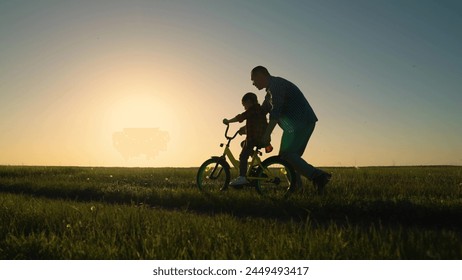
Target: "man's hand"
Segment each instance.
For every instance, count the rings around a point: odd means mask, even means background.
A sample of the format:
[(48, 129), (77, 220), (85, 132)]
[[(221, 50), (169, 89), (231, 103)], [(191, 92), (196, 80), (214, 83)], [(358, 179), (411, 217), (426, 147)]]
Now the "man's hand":
[(264, 135), (262, 138), (262, 143), (265, 145), (269, 145), (271, 141), (271, 135), (274, 129), (277, 122), (276, 120), (270, 120), (270, 123), (269, 121), (268, 126)]
[(227, 125), (231, 122), (229, 120), (225, 118), (224, 120), (223, 118), (223, 122), (226, 126)]
[(240, 128), (238, 132), (240, 136), (241, 135), (246, 134), (246, 127), (244, 126)]

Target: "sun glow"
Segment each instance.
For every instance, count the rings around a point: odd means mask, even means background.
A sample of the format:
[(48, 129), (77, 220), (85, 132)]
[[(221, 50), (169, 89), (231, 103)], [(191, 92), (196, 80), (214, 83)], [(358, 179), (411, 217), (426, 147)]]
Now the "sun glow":
[(148, 92), (136, 93), (136, 92), (117, 95), (110, 101), (106, 109), (104, 120), (104, 125), (108, 130), (113, 131), (119, 130), (124, 128), (145, 127), (159, 127), (164, 129), (171, 130), (176, 126), (177, 122), (169, 104), (169, 102), (160, 95)]
[(163, 95), (147, 90), (140, 90), (129, 92), (120, 92), (114, 95), (108, 102), (104, 115), (102, 134), (102, 138), (107, 148), (111, 150), (111, 154), (117, 153), (117, 157), (113, 159), (120, 162), (124, 160), (123, 164), (134, 165), (148, 165), (152, 164), (156, 157), (171, 148), (171, 139), (176, 133), (178, 122), (174, 112), (172, 111), (171, 100), (167, 100)]

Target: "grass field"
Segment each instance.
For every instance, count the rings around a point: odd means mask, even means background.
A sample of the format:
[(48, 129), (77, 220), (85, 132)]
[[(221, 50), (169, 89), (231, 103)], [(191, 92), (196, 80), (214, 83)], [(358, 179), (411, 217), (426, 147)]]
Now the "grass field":
[(462, 167), (382, 167), (356, 168), (325, 168), (334, 175), (325, 196), (317, 196), (310, 182), (305, 182), (305, 190), (296, 192), (289, 200), (271, 200), (259, 196), (253, 189), (233, 190), (223, 193), (203, 194), (195, 186), (196, 169), (168, 168), (94, 168), (72, 167), (26, 167), (0, 166), (0, 259), (243, 259), (462, 259)]

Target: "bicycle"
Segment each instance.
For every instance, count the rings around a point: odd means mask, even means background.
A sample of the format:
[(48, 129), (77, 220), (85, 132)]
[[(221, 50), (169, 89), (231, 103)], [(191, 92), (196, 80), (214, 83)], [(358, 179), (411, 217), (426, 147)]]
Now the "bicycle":
[[(295, 172), (292, 166), (286, 161), (279, 156), (272, 156), (261, 162), (262, 151), (260, 152), (261, 147), (257, 147), (253, 150), (246, 174), (246, 178), (250, 181), (250, 185), (254, 187), (259, 194), (269, 197), (278, 198), (287, 198), (293, 191), (295, 187)], [(229, 124), (228, 124), (225, 131), (225, 138), (228, 140), (226, 144), (221, 143), (219, 147), (225, 147), (222, 156), (213, 156), (207, 160), (199, 167), (196, 180), (199, 190), (205, 192), (217, 192), (227, 190), (229, 185), (231, 173), (231, 167), (227, 160), (228, 158), (235, 170), (239, 170), (239, 162), (234, 156), (230, 149), (230, 142), (237, 137), (238, 131), (232, 136), (228, 136)]]

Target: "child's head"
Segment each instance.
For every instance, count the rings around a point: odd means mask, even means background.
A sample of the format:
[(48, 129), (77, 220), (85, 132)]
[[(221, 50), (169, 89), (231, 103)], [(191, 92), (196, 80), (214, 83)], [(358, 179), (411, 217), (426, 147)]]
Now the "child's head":
[(258, 100), (257, 95), (251, 92), (249, 92), (245, 94), (242, 99), (242, 104), (246, 110), (253, 106), (254, 105), (258, 104)]

